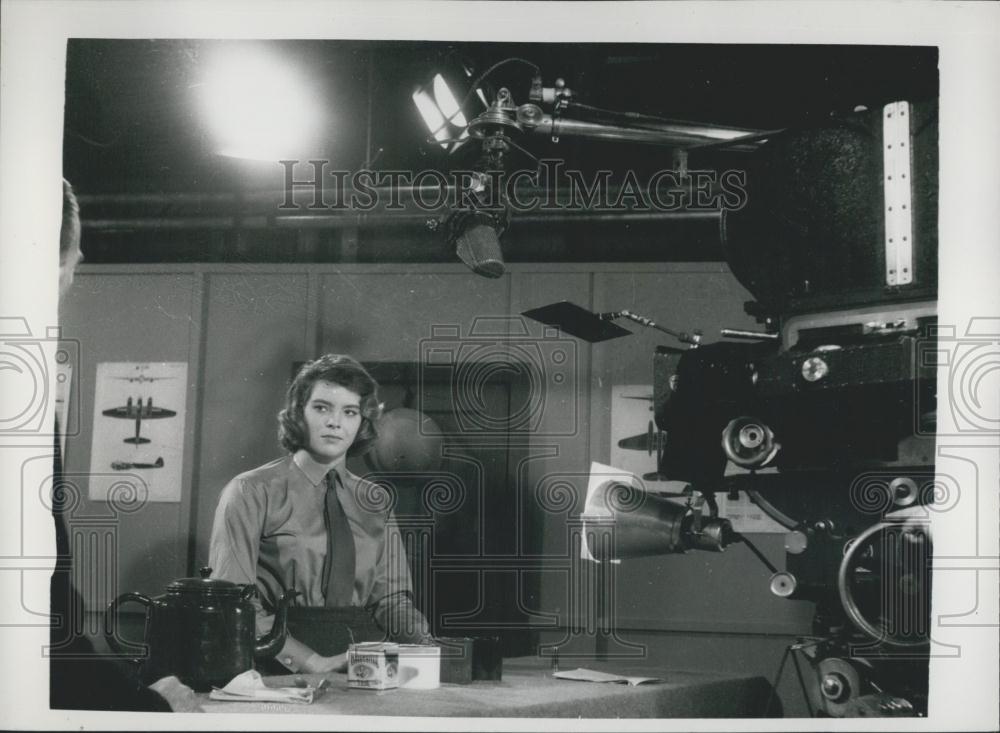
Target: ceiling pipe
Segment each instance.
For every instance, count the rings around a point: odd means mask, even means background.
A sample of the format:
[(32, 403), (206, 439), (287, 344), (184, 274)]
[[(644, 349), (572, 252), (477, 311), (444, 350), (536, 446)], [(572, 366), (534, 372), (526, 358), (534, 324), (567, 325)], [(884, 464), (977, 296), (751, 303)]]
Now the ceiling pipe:
[[(628, 142), (673, 147), (701, 146), (707, 144), (724, 145), (733, 151), (752, 152), (759, 147), (761, 131), (752, 130), (734, 130), (691, 125), (665, 125), (640, 127), (593, 122), (543, 115), (531, 132), (554, 137), (578, 137), (615, 142)], [(743, 141), (752, 139), (753, 143)]]
[[(380, 226), (425, 226), (436, 218), (427, 214), (373, 212), (361, 214), (350, 212), (328, 212), (330, 213), (269, 216), (189, 216), (178, 217), (82, 219), (84, 229), (100, 231), (118, 231), (266, 229), (272, 227), (286, 229), (362, 229)], [(720, 216), (720, 210), (668, 212), (660, 211), (592, 212), (540, 211), (512, 217), (512, 224), (551, 224), (595, 222), (616, 223), (631, 223), (673, 221), (716, 221)]]
[[(77, 198), (82, 208), (105, 206), (125, 207), (190, 205), (195, 206), (241, 206), (266, 204), (281, 212), (279, 205), (285, 202), (286, 194), (284, 190), (269, 190), (236, 194), (223, 192), (195, 193), (183, 192), (145, 193), (79, 194)], [(366, 197), (370, 195), (377, 201), (391, 201), (393, 193), (402, 204), (410, 203), (418, 192), (426, 199), (441, 197), (449, 201), (460, 194), (458, 187), (451, 185), (443, 186), (401, 186), (373, 187), (359, 194)], [(304, 187), (292, 192), (292, 198), (298, 210), (309, 211), (315, 193)], [(524, 200), (548, 201), (550, 194), (549, 189), (538, 187), (518, 189), (518, 195)], [(670, 186), (658, 191), (660, 196), (692, 194), (692, 186)], [(609, 185), (604, 188), (608, 200), (614, 199), (624, 188), (620, 185)], [(352, 187), (339, 192), (341, 200), (348, 200), (360, 191)], [(629, 197), (635, 193), (649, 198), (649, 188), (635, 189), (630, 187), (628, 191)], [(705, 195), (713, 195), (721, 190), (717, 184), (704, 186)], [(328, 204), (325, 209), (337, 214), (352, 213), (350, 209), (334, 208)], [(568, 183), (553, 189), (556, 194), (572, 190)], [(334, 189), (331, 185), (324, 200), (334, 203)]]

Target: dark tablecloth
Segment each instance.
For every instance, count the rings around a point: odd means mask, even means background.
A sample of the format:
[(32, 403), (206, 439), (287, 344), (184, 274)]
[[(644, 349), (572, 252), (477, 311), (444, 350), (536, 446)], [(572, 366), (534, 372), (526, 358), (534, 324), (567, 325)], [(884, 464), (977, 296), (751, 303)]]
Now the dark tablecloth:
[[(345, 674), (329, 674), (330, 686), (311, 705), (253, 702), (222, 702), (210, 700), (207, 693), (198, 695), (207, 713), (255, 713), (441, 717), (660, 718), (751, 717), (780, 714), (780, 708), (767, 709), (772, 687), (768, 681), (760, 677), (734, 677), (702, 672), (668, 670), (645, 664), (638, 666), (627, 661), (601, 662), (573, 659), (572, 666), (632, 675), (660, 677), (665, 682), (638, 686), (570, 681), (553, 678), (550, 661), (534, 658), (504, 659), (502, 682), (473, 682), (465, 685), (445, 684), (434, 690), (401, 689), (381, 691), (348, 689)], [(294, 685), (295, 675), (266, 677), (267, 685), (277, 687)], [(309, 683), (316, 685), (323, 675), (302, 675)]]

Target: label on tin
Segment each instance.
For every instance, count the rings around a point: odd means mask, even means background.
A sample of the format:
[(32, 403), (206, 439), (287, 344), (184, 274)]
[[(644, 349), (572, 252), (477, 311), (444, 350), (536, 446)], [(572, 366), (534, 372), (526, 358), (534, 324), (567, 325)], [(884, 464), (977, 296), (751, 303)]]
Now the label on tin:
[(364, 643), (350, 646), (347, 653), (348, 671), (348, 687), (358, 689), (384, 690), (398, 687), (398, 653), (396, 644)]

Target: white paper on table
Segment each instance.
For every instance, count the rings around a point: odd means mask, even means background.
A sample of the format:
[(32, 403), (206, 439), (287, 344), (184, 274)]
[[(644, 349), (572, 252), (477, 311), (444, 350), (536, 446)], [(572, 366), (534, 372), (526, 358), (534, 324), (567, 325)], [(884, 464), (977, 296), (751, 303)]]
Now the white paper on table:
[(567, 680), (593, 682), (626, 684), (633, 686), (642, 684), (661, 683), (665, 681), (660, 678), (631, 676), (621, 675), (582, 668), (578, 668), (573, 670), (561, 671), (553, 673), (554, 677)]
[(273, 702), (284, 702), (300, 704), (312, 704), (315, 688), (311, 687), (300, 688), (290, 687), (270, 688), (265, 685), (260, 673), (255, 670), (248, 670), (235, 677), (223, 688), (213, 688), (209, 696), (212, 700), (254, 702), (262, 701)]

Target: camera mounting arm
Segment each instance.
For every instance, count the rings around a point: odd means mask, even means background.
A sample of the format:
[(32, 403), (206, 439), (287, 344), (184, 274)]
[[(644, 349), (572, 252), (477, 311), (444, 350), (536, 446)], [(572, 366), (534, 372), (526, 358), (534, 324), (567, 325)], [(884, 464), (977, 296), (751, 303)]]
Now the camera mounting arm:
[(540, 75), (533, 79), (528, 103), (517, 105), (509, 89), (501, 88), (487, 109), (469, 122), (468, 131), (471, 137), (485, 141), (498, 136), (510, 138), (512, 134), (531, 134), (549, 136), (555, 143), (563, 136), (618, 142), (660, 145), (677, 148), (722, 147), (741, 152), (752, 152), (773, 132), (666, 119), (641, 113), (607, 110), (574, 101), (574, 93), (558, 78), (553, 87), (543, 87)]
[(624, 318), (638, 323), (644, 326), (656, 329), (673, 337), (684, 343), (689, 344), (692, 348), (696, 348), (700, 344), (703, 333), (699, 330), (693, 330), (690, 334), (682, 331), (675, 331), (655, 323), (652, 319), (631, 312), (627, 310), (622, 311), (601, 313), (597, 314), (599, 319), (604, 320), (615, 320), (620, 318)]

